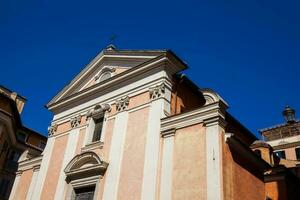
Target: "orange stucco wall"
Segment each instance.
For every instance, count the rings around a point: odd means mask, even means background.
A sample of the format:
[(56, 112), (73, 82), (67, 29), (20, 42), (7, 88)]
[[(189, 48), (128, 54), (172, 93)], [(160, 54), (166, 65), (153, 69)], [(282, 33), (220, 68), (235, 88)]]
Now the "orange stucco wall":
[(38, 147), (41, 141), (44, 141), (46, 144), (47, 140), (46, 139), (37, 135), (32, 134), (30, 135), (29, 136), (27, 140), (27, 144), (28, 143), (34, 146)]
[(295, 148), (299, 147), (297, 146), (298, 147), (287, 148), (282, 150), (285, 150), (286, 158), (286, 159), (291, 160), (297, 160), (296, 155)]
[(20, 179), (15, 195), (15, 200), (22, 200), (26, 199), (27, 194), (28, 192), (32, 177), (33, 173), (33, 170), (31, 169), (23, 172)]
[(177, 114), (200, 107), (201, 106), (205, 104), (203, 97), (200, 97), (200, 93), (194, 90), (184, 81), (174, 78), (173, 81), (174, 81), (174, 85), (172, 89), (171, 100), (171, 115)]
[(206, 157), (205, 134), (205, 128), (200, 124), (177, 130), (175, 136), (174, 150), (173, 167), (172, 190), (172, 199), (177, 200), (187, 199), (192, 200), (197, 200), (206, 199)]
[(228, 144), (223, 141), (222, 144), (223, 158), (222, 163), (223, 161), (223, 190), (224, 200), (239, 200), (242, 198), (243, 200), (264, 199), (265, 197), (265, 193), (264, 182), (239, 164), (236, 162), (244, 162), (241, 160), (235, 160), (241, 158), (234, 156), (229, 147)]
[(141, 191), (143, 179), (144, 160), (145, 154), (145, 148), (147, 128), (149, 107), (144, 109), (138, 110), (129, 114), (127, 130), (125, 141), (124, 148), (123, 156), (121, 164), (121, 170), (119, 183), (118, 194), (118, 199), (131, 200), (139, 200), (141, 197)]
[(50, 160), (46, 177), (43, 187), (42, 196), (41, 194), (41, 199), (46, 200), (54, 199), (57, 184), (62, 165), (62, 163), (67, 144), (68, 136), (69, 135), (65, 135), (55, 139), (53, 150)]
[(287, 192), (285, 188), (286, 186), (284, 181), (272, 181), (274, 182), (269, 182), (265, 184), (266, 194), (266, 196), (270, 197), (271, 199), (278, 200), (285, 200), (287, 199), (286, 192)]

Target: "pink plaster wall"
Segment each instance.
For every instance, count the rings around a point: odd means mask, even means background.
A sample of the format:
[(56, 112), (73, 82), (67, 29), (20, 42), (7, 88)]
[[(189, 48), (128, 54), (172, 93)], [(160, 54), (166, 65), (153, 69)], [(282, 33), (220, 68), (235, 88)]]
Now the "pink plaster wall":
[(192, 200), (202, 200), (206, 199), (206, 157), (205, 134), (205, 128), (200, 124), (192, 126), (177, 130), (175, 136), (174, 149), (173, 166), (172, 189), (172, 199), (177, 200), (187, 199)]
[(58, 181), (59, 176), (62, 165), (62, 163), (67, 145), (68, 135), (64, 135), (55, 139), (53, 150), (50, 160), (46, 177), (43, 187), (43, 190), (41, 195), (41, 199), (46, 200), (54, 199), (56, 188)]
[(143, 178), (144, 161), (145, 153), (145, 148), (147, 129), (149, 108), (143, 108), (145, 109), (138, 110), (129, 114), (127, 130), (124, 147), (123, 158), (122, 158), (120, 178), (119, 182), (118, 195), (118, 199), (131, 200), (139, 200), (141, 197), (141, 193)]
[[(107, 124), (105, 135), (104, 141), (103, 152), (103, 157), (104, 161), (109, 162), (109, 154), (111, 143), (111, 141), (113, 133), (114, 123), (115, 119), (111, 119), (106, 122)], [(106, 177), (105, 174), (103, 178), (103, 179), (100, 180), (99, 189), (97, 196), (97, 199), (102, 199), (104, 189), (104, 185)]]
[(149, 92), (146, 92), (132, 97), (130, 98), (130, 102), (128, 108), (129, 109), (142, 105), (149, 102)]
[(18, 185), (15, 195), (15, 200), (22, 200), (26, 199), (26, 198), (30, 185), (32, 179), (33, 171), (32, 169), (28, 170), (27, 170), (22, 173), (19, 184)]

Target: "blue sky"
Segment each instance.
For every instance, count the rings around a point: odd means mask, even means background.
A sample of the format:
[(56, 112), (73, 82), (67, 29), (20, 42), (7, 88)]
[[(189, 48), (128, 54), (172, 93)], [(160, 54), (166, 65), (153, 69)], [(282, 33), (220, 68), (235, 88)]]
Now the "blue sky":
[(73, 78), (87, 63), (109, 43), (109, 37), (114, 34), (118, 36), (114, 43), (119, 49), (171, 49), (188, 64), (190, 68), (185, 73), (201, 87), (211, 88), (217, 91), (230, 105), (229, 111), (256, 135), (258, 129), (284, 122), (280, 113), (287, 104), (293, 107), (300, 112), (299, 78), (300, 74), (300, 22), (299, 1), (259, 0), (195, 1), (98, 1), (9, 0), (0, 2), (0, 62), (1, 72), (0, 83), (26, 97), (28, 101), (22, 115), (23, 124), (45, 134), (53, 115), (43, 106)]

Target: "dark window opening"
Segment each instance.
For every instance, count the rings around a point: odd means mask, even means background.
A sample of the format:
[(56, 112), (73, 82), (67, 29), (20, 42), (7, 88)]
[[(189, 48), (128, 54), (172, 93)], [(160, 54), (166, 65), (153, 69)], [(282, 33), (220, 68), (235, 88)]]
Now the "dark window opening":
[(299, 160), (300, 160), (300, 147), (299, 147), (295, 149), (296, 155), (296, 159)]
[(27, 141), (27, 134), (19, 132), (17, 134), (18, 141), (19, 140), (25, 143), (26, 141), (27, 143), (26, 139)]
[(44, 149), (46, 145), (46, 143), (44, 141), (40, 141), (39, 146), (39, 148)]
[(276, 151), (275, 154), (277, 157), (284, 159), (286, 158), (285, 151), (281, 150), (283, 151)]
[(75, 200), (93, 200), (94, 196), (95, 186), (89, 186), (91, 187), (86, 187), (74, 189), (75, 196)]
[(99, 141), (101, 137), (103, 123), (103, 119), (105, 118), (102, 117), (98, 119), (94, 119), (95, 125), (95, 129), (94, 129), (92, 142)]

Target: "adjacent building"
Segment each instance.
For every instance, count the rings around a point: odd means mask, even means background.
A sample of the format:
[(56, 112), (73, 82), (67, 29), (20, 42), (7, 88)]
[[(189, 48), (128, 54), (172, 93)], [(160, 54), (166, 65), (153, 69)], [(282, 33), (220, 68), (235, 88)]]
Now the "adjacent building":
[[(268, 198), (265, 182), (265, 172), (272, 168), (272, 163), (257, 153), (259, 149), (249, 148), (253, 143), (257, 142), (257, 138), (227, 111), (229, 105), (217, 93), (210, 89), (198, 87), (182, 73), (188, 66), (170, 50), (120, 50), (110, 45), (99, 54), (67, 85), (47, 104), (47, 108), (54, 114), (49, 130), (48, 142), (41, 156), (30, 158), (20, 158), (18, 172), (10, 198), (16, 200), (31, 199), (35, 200), (70, 199), (137, 200), (206, 199), (212, 200), (263, 199)], [(205, 74), (198, 74), (200, 79)], [(213, 78), (218, 77), (207, 74)]]
[(26, 99), (14, 92), (8, 89), (3, 86), (0, 86), (0, 199), (4, 200), (8, 199), (12, 188), (18, 166), (18, 160), (24, 151), (29, 152), (31, 156), (40, 155), (46, 144), (47, 138), (44, 136), (22, 125), (20, 115), (23, 109)]
[(274, 150), (275, 154), (280, 158), (284, 159), (292, 162), (287, 163), (286, 165), (292, 166), (296, 164), (300, 164), (300, 121), (295, 119), (295, 110), (287, 106), (283, 112), (283, 115), (285, 119), (285, 123), (276, 125), (271, 127), (260, 130), (260, 132), (267, 143), (271, 145)]
[(265, 160), (271, 164), (272, 168), (266, 171), (265, 174), (266, 191), (267, 195), (270, 199), (300, 199), (300, 190), (299, 192), (300, 185), (300, 121), (295, 119), (295, 110), (288, 106), (287, 106), (282, 113), (285, 119), (285, 123), (275, 125), (271, 127), (260, 130), (260, 132), (264, 140), (265, 141), (257, 141), (250, 147), (255, 151)]

